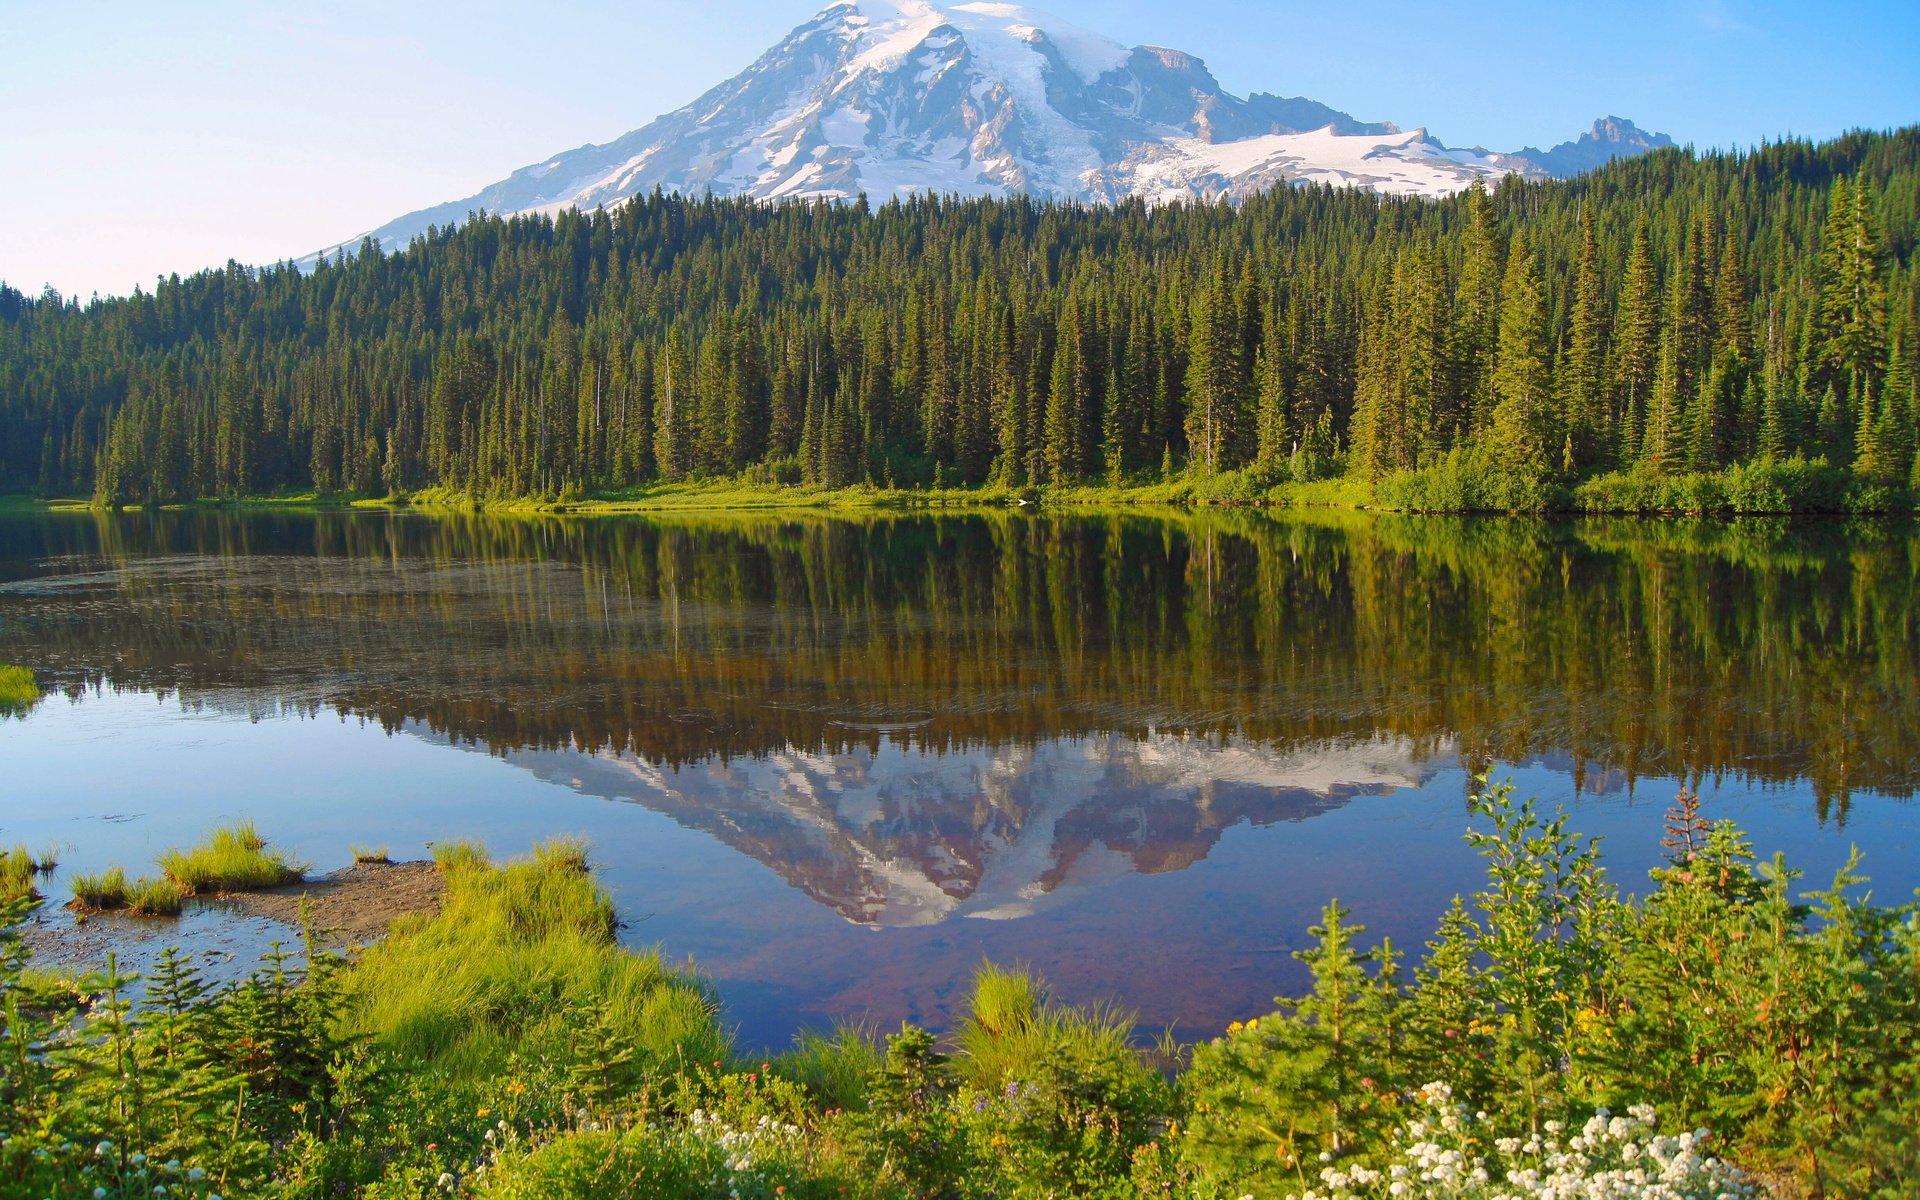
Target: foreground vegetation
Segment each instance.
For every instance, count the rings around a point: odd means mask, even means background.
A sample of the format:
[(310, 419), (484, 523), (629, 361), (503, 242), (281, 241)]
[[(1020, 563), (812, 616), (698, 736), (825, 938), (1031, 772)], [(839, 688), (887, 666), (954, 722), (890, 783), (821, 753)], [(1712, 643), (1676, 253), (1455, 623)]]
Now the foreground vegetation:
[[(388, 255), (372, 245), (308, 271), (235, 265), (89, 305), (0, 286), (0, 491), (145, 504), (287, 492), (368, 498), (436, 492), (482, 502), (569, 503), (655, 484), (724, 479), (745, 487), (1155, 487), (1265, 491), (1339, 479), (1356, 488), (1413, 489), (1424, 505), (1526, 511), (1558, 505), (1583, 482), (1618, 472), (1670, 478), (1801, 459), (1844, 478), (1860, 511), (1905, 502), (1920, 445), (1912, 368), (1920, 322), (1912, 254), (1920, 225), (1920, 128), (1722, 154), (1665, 150), (1561, 182), (1508, 181), (1439, 201), (1293, 186), (1235, 203), (1077, 208), (1019, 198), (832, 205), (646, 195), (609, 212), (472, 220)], [(1823, 504), (1824, 485), (1788, 504)]]
[(1589, 843), (1498, 789), (1480, 797), (1472, 839), (1487, 863), (1485, 890), (1455, 903), (1411, 973), (1398, 947), (1369, 946), (1345, 906), (1332, 902), (1304, 952), (1312, 989), (1198, 1047), (1137, 1048), (1126, 1014), (1059, 1004), (1031, 976), (983, 965), (950, 1045), (910, 1026), (879, 1042), (857, 1028), (803, 1036), (791, 1052), (764, 1061), (739, 1056), (700, 977), (617, 946), (613, 911), (575, 843), (544, 846), (532, 860), (495, 866), (477, 846), (443, 845), (444, 910), (401, 922), (352, 964), (304, 947), (225, 992), (209, 992), (184, 955), (166, 954), (143, 985), (111, 969), (74, 989), (30, 969), (16, 932), (0, 935), (5, 1071), (0, 1078), (0, 1190), (16, 1196), (551, 1197), (1544, 1196), (1910, 1196), (1920, 1176), (1920, 905), (1873, 906), (1853, 865), (1807, 898), (1782, 859), (1758, 865), (1735, 827), (1706, 821), (1689, 795), (1669, 815), (1668, 863), (1645, 898), (1617, 896)]

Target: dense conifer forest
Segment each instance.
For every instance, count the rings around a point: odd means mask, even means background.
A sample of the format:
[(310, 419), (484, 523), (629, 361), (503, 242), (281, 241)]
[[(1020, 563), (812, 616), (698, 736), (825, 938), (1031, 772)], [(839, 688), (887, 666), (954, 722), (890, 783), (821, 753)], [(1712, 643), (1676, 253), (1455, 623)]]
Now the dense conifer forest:
[(1253, 490), (1343, 474), (1421, 507), (1546, 508), (1575, 481), (1670, 479), (1758, 467), (1787, 471), (1789, 502), (1837, 486), (1868, 505), (1917, 485), (1915, 236), (1920, 233), (1920, 128), (1732, 153), (1656, 152), (1565, 183), (1504, 182), (1438, 201), (1296, 186), (1237, 203), (1097, 208), (929, 197), (846, 205), (642, 196), (611, 212), (473, 220), (386, 255), (373, 248), (308, 269), (234, 265), (90, 304), (0, 286), (0, 491), (145, 504), (290, 491), (369, 496), (442, 488), (479, 498), (582, 495), (695, 478), (895, 486), (992, 482), (1013, 487), (1231, 477)]

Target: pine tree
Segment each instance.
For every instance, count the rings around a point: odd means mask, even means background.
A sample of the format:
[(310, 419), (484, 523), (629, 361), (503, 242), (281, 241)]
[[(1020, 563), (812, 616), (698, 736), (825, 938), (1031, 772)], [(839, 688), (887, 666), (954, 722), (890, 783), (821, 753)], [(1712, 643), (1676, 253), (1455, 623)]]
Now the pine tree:
[(1572, 437), (1576, 461), (1582, 464), (1598, 461), (1615, 451), (1617, 440), (1613, 430), (1608, 429), (1604, 398), (1606, 347), (1605, 306), (1592, 206), (1582, 206), (1579, 252), (1575, 270), (1574, 297), (1564, 369), (1560, 371), (1562, 423)]
[(1885, 354), (1885, 293), (1880, 277), (1880, 257), (1871, 194), (1864, 180), (1850, 188), (1844, 179), (1835, 179), (1822, 238), (1819, 305), (1817, 315), (1817, 378), (1834, 385), (1842, 395), (1863, 395)]
[(1613, 327), (1616, 332), (1610, 376), (1612, 384), (1612, 421), (1618, 432), (1613, 454), (1624, 461), (1640, 457), (1643, 435), (1649, 424), (1648, 415), (1660, 369), (1662, 328), (1658, 279), (1644, 229), (1637, 229), (1626, 264), (1625, 278)]
[(1549, 398), (1549, 351), (1544, 300), (1535, 262), (1524, 237), (1514, 237), (1503, 282), (1498, 341), (1492, 380), (1494, 407), (1488, 437), (1503, 468), (1520, 478), (1537, 479), (1547, 476), (1559, 439), (1554, 436)]
[(1450, 355), (1461, 376), (1458, 386), (1465, 429), (1483, 427), (1491, 418), (1493, 399), (1492, 382), (1501, 311), (1500, 282), (1501, 260), (1492, 202), (1482, 178), (1476, 178), (1468, 189), (1464, 257), (1457, 297), (1455, 344)]

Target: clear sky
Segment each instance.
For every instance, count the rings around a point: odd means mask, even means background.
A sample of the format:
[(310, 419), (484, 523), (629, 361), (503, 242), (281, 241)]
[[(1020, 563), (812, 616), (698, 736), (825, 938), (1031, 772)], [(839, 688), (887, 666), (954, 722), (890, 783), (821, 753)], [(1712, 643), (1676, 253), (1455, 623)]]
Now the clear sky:
[[(737, 72), (820, 6), (821, 0), (547, 0), (543, 3), (235, 0), (0, 0), (0, 278), (27, 291), (49, 282), (69, 295), (124, 293), (167, 272), (299, 256), (430, 204), (461, 198), (554, 151), (620, 136)], [(1415, 3), (1408, 0), (1044, 0), (1038, 7), (1124, 42), (1170, 45), (1203, 57), (1229, 91), (1305, 95), (1367, 119), (1425, 126), (1447, 143), (1509, 149), (1564, 141), (1609, 112), (1700, 146), (1743, 146), (1788, 133), (1824, 138), (1847, 129), (1920, 123), (1920, 0), (1645, 0), (1576, 4), (1504, 0)]]

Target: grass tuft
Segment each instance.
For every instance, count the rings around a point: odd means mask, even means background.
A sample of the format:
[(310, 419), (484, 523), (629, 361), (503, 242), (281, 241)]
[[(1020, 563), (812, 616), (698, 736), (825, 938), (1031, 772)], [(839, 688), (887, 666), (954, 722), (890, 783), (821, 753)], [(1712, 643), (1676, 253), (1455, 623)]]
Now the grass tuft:
[(511, 1054), (566, 1054), (578, 1011), (599, 1007), (631, 1042), (640, 1065), (727, 1060), (731, 1039), (715, 1020), (716, 1004), (709, 988), (692, 976), (666, 967), (657, 952), (633, 953), (617, 945), (614, 907), (589, 873), (574, 868), (574, 853), (488, 868), (483, 850), (466, 842), (435, 847), (447, 884), (438, 915), (397, 920), (385, 940), (366, 951), (349, 977), (346, 1020), (394, 1051), (462, 1077), (477, 1078), (501, 1070)]
[(1024, 968), (1005, 968), (985, 962), (975, 973), (972, 994), (957, 1039), (962, 1055), (958, 1065), (970, 1084), (986, 1090), (998, 1089), (1017, 1071), (1051, 1057), (1082, 1061), (1138, 1062), (1130, 1043), (1136, 1021), (1130, 1012), (1107, 1006), (1079, 1007), (1053, 1002), (1045, 985)]
[(535, 860), (543, 867), (550, 871), (566, 871), (583, 874), (590, 870), (588, 859), (588, 844), (584, 839), (572, 836), (560, 836), (535, 845), (533, 849)]
[(486, 871), (492, 868), (491, 857), (485, 846), (477, 842), (461, 840), (437, 844), (433, 848), (434, 863), (442, 874), (451, 875), (470, 870)]
[(126, 907), (131, 914), (146, 916), (179, 916), (183, 906), (183, 897), (179, 888), (165, 879), (148, 877), (143, 877), (129, 888), (126, 895)]
[(0, 905), (23, 901), (35, 902), (42, 898), (34, 884), (37, 874), (35, 861), (26, 847), (22, 845), (0, 854)]
[(868, 1026), (842, 1023), (829, 1034), (812, 1029), (796, 1035), (794, 1048), (774, 1061), (774, 1072), (803, 1088), (822, 1107), (850, 1111), (867, 1110), (869, 1082), (884, 1068), (887, 1056), (873, 1030)]
[(214, 831), (207, 840), (187, 851), (169, 850), (156, 860), (167, 878), (183, 893), (191, 895), (209, 891), (241, 891), (265, 889), (300, 881), (304, 871), (277, 852), (271, 854), (250, 820)]
[(349, 850), (355, 864), (391, 864), (388, 846), (370, 846), (350, 845)]
[(127, 903), (128, 883), (123, 867), (115, 866), (97, 874), (83, 874), (75, 876), (72, 883), (74, 906), (83, 911), (106, 911), (123, 907)]

